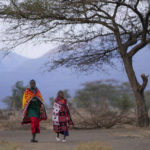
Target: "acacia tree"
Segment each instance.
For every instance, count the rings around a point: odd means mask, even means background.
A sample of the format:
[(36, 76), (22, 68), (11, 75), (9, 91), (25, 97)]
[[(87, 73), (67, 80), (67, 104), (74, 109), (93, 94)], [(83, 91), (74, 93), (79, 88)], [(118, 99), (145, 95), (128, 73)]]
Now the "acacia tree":
[(86, 109), (87, 110), (91, 111), (91, 113), (97, 114), (101, 112), (106, 112), (108, 106), (112, 106), (112, 107), (120, 109), (122, 111), (127, 111), (131, 108), (133, 108), (135, 107), (133, 93), (129, 84), (125, 82), (126, 83), (118, 83), (118, 81), (113, 81), (113, 84), (109, 83), (111, 82), (103, 81), (95, 81), (93, 82), (84, 83), (83, 85), (83, 88), (78, 90), (75, 95), (74, 100), (75, 103), (77, 107), (82, 107)]
[(22, 98), (25, 91), (27, 87), (26, 85), (25, 87), (23, 81), (17, 81), (13, 87), (12, 90), (12, 95), (7, 97), (3, 99), (3, 101), (8, 107), (8, 109), (13, 109), (14, 111), (14, 115), (16, 111), (16, 110), (20, 110), (22, 105)]
[(142, 73), (141, 77), (144, 82), (140, 84), (136, 77), (132, 63), (132, 57), (150, 42), (150, 0), (8, 0), (7, 3), (1, 1), (0, 15), (2, 19), (3, 17), (10, 27), (7, 31), (6, 43), (8, 39), (9, 45), (13, 42), (13, 46), (32, 40), (42, 40), (46, 42), (53, 41), (59, 41), (61, 45), (59, 48), (60, 55), (56, 57), (51, 68), (52, 69), (63, 65), (67, 67), (73, 66), (78, 68), (82, 68), (82, 70), (101, 69), (104, 64), (112, 64), (112, 58), (120, 58), (123, 63), (130, 83), (136, 99), (137, 109), (137, 115), (138, 125), (142, 127), (149, 125), (149, 119), (144, 96), (144, 90), (146, 87), (148, 81), (148, 77)]

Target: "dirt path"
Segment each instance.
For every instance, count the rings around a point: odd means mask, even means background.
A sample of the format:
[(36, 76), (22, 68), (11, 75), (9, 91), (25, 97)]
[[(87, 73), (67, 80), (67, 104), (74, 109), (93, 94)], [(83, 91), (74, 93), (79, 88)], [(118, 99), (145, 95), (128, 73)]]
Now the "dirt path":
[(100, 130), (96, 129), (98, 130), (72, 130), (69, 137), (67, 141), (67, 143), (57, 143), (55, 140), (55, 135), (53, 131), (45, 130), (41, 131), (41, 133), (38, 137), (39, 143), (34, 144), (30, 143), (30, 137), (31, 139), (30, 131), (4, 131), (0, 131), (0, 140), (7, 140), (12, 142), (16, 142), (24, 145), (24, 150), (73, 150), (80, 143), (92, 141), (99, 141), (105, 143), (109, 145), (114, 149), (112, 150), (150, 150), (150, 130), (144, 129), (146, 130), (136, 129), (118, 129)]

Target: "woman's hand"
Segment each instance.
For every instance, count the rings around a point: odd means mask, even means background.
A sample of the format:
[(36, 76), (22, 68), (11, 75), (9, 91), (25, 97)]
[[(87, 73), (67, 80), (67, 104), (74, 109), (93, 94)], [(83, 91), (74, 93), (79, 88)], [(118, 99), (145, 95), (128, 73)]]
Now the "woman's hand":
[(45, 105), (41, 104), (40, 109), (40, 113), (42, 113), (44, 108), (44, 106)]

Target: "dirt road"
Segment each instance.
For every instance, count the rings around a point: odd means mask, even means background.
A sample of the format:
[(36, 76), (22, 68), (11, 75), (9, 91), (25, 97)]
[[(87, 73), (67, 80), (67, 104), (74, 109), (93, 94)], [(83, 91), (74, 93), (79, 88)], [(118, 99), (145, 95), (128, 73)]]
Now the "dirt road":
[(112, 129), (104, 130), (106, 129), (99, 130), (101, 129), (91, 130), (74, 130), (70, 131), (70, 135), (68, 139), (67, 138), (67, 143), (59, 143), (55, 141), (55, 135), (53, 131), (51, 130), (42, 130), (40, 135), (37, 136), (39, 143), (35, 143), (35, 144), (30, 143), (31, 135), (30, 131), (24, 131), (20, 130), (14, 131), (0, 131), (0, 140), (6, 140), (19, 143), (23, 145), (24, 150), (73, 150), (79, 143), (95, 141), (99, 141), (105, 143), (109, 145), (114, 149), (112, 150), (150, 150), (150, 130), (146, 129), (140, 129), (137, 128), (133, 129)]

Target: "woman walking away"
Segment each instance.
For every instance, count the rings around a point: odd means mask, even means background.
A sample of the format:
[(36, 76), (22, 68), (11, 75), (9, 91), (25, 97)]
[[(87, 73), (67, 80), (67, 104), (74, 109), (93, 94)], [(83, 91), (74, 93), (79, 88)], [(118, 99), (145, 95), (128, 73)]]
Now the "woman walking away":
[(73, 125), (73, 122), (71, 118), (69, 109), (67, 104), (67, 100), (64, 98), (64, 94), (63, 91), (59, 91), (58, 94), (57, 98), (55, 100), (53, 108), (52, 118), (54, 131), (55, 131), (57, 135), (56, 136), (56, 141), (60, 141), (60, 134), (64, 135), (63, 136), (63, 138), (62, 142), (66, 142), (66, 136), (69, 136), (69, 132), (68, 127), (71, 125)]

